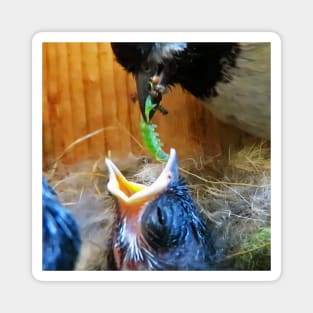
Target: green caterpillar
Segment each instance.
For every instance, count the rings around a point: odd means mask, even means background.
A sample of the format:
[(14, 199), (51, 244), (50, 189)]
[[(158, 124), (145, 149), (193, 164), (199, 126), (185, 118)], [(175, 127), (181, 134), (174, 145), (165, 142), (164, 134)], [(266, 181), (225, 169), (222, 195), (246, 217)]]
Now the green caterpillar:
[(141, 118), (140, 125), (141, 135), (145, 146), (149, 151), (157, 160), (162, 161), (167, 161), (169, 156), (169, 155), (162, 150), (163, 143), (162, 143), (158, 137), (159, 133), (155, 132), (155, 130), (157, 126), (156, 125), (151, 123), (150, 120), (150, 114), (151, 110), (155, 108), (158, 105), (153, 103), (151, 98), (149, 94), (146, 100), (145, 105), (145, 115), (147, 122), (145, 122), (143, 118)]

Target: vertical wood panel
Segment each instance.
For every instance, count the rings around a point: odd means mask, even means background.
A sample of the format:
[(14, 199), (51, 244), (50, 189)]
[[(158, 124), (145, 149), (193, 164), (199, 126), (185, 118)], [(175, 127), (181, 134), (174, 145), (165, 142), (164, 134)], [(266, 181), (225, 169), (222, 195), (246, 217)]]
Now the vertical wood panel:
[[(203, 105), (197, 99), (183, 91), (181, 88), (174, 88), (170, 94), (164, 97), (163, 104), (169, 112), (170, 114), (163, 116), (158, 112), (154, 122), (158, 125), (157, 129), (164, 144), (164, 150), (168, 151), (172, 147), (176, 148), (178, 155), (182, 158), (192, 158), (198, 161), (201, 158), (207, 155), (216, 155), (220, 153), (220, 145), (217, 134), (217, 124), (212, 122), (213, 117), (210, 114), (203, 116)], [(210, 132), (208, 131), (210, 128), (215, 130)]]
[[(89, 131), (87, 119), (87, 115), (85, 99), (83, 79), (82, 64), (81, 50), (80, 43), (68, 43), (67, 47), (68, 47), (69, 76), (70, 92), (71, 92), (72, 124), (73, 137), (72, 140), (74, 141), (86, 135)], [(76, 156), (76, 158), (84, 160), (88, 158), (89, 149), (88, 145), (88, 141), (82, 141), (81, 143), (73, 147), (73, 152)]]
[(46, 159), (45, 156), (52, 158), (54, 154), (53, 143), (52, 128), (50, 124), (50, 111), (48, 107), (49, 106), (48, 99), (47, 83), (48, 83), (47, 73), (46, 69), (48, 65), (47, 64), (47, 49), (43, 49), (42, 59), (42, 80), (43, 78), (42, 86), (43, 90), (42, 91), (42, 98), (43, 96), (42, 103), (42, 119), (43, 135), (44, 133), (42, 145), (43, 145), (43, 160), (47, 162), (52, 161)]
[(197, 123), (202, 126), (199, 134), (199, 138), (202, 148), (201, 155), (206, 156), (206, 155), (211, 156), (216, 156), (222, 154), (222, 149), (220, 136), (219, 131), (219, 123), (214, 117), (211, 112), (207, 110), (200, 100), (196, 100), (198, 103), (200, 109), (199, 111), (199, 115), (197, 119)]
[[(51, 130), (54, 155), (52, 156), (48, 156), (47, 159), (51, 159), (55, 158), (63, 152), (64, 148), (63, 139), (61, 135), (62, 131), (60, 120), (60, 114), (59, 109), (60, 105), (59, 100), (59, 83), (57, 79), (58, 74), (57, 59), (57, 44), (53, 43), (48, 43), (44, 45), (47, 50), (47, 84), (46, 86), (47, 88), (48, 104), (45, 109), (49, 110), (50, 118), (50, 124)], [(43, 134), (45, 140), (46, 133)]]
[[(66, 43), (61, 43), (56, 45), (57, 64), (57, 68), (58, 89), (59, 96), (58, 103), (58, 111), (60, 124), (62, 131), (63, 147), (64, 149), (68, 146), (73, 142), (72, 121), (72, 106), (70, 89), (69, 84), (69, 73), (67, 56), (68, 54)], [(75, 159), (75, 155), (73, 153), (69, 153), (64, 156), (64, 160), (72, 163)]]
[(129, 94), (128, 96), (127, 81), (127, 73), (121, 69), (119, 64), (117, 62), (113, 62), (113, 70), (114, 86), (116, 102), (117, 114), (117, 118), (122, 128), (119, 130), (120, 138), (119, 152), (121, 157), (126, 157), (131, 151), (130, 123), (129, 115), (128, 102)]
[[(96, 43), (82, 43), (81, 46), (82, 59), (84, 92), (85, 93), (86, 109), (88, 124), (88, 132), (92, 132), (104, 127), (103, 122), (103, 111), (104, 105), (101, 94), (100, 75), (98, 65), (98, 48)], [(106, 147), (105, 146), (104, 134), (101, 133), (89, 139), (90, 156), (97, 157), (105, 154)]]
[(111, 152), (113, 156), (120, 157), (120, 150), (122, 136), (118, 127), (117, 110), (117, 102), (115, 96), (114, 82), (113, 71), (113, 60), (110, 46), (107, 44), (98, 44), (99, 52), (99, 56), (98, 56), (101, 81), (102, 86), (101, 91), (103, 102), (103, 111), (102, 116), (104, 125), (107, 129), (105, 131), (105, 135), (107, 147), (107, 151)]

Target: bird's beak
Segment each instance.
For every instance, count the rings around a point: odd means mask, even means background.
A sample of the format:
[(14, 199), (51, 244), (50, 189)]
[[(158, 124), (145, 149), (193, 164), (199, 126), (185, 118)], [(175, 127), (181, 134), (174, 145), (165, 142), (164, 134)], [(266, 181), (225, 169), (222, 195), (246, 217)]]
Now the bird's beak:
[(150, 95), (154, 104), (156, 104), (156, 105), (155, 109), (152, 109), (149, 114), (149, 121), (151, 120), (158, 107), (160, 102), (162, 99), (162, 94), (159, 90), (163, 88), (159, 88), (158, 91), (155, 90), (152, 94), (150, 85), (151, 87), (150, 81), (156, 79), (157, 75), (151, 76), (152, 75), (141, 71), (135, 75), (136, 81), (137, 91), (139, 103), (141, 114), (146, 123), (147, 122), (148, 122), (146, 117), (145, 110), (146, 98), (147, 100), (148, 95)]
[(144, 205), (152, 201), (160, 194), (169, 188), (169, 185), (173, 182), (178, 180), (178, 163), (175, 149), (171, 149), (169, 158), (164, 168), (159, 176), (154, 183), (148, 186), (132, 182), (127, 180), (113, 162), (108, 158), (105, 160), (109, 175), (109, 181), (107, 185), (108, 190), (118, 201), (120, 210), (122, 215), (133, 216), (138, 215)]
[(147, 122), (145, 114), (145, 106), (146, 98), (148, 97), (149, 93), (149, 82), (150, 76), (147, 74), (143, 72), (139, 72), (136, 76), (136, 82), (138, 99), (140, 108), (141, 114), (145, 121), (146, 122)]

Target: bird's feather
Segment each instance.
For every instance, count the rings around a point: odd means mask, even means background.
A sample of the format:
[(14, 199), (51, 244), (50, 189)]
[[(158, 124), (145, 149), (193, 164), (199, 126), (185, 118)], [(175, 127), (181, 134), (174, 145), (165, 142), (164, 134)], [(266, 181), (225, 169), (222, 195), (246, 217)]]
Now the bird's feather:
[(80, 234), (78, 226), (73, 216), (66, 208), (62, 206), (54, 190), (49, 185), (46, 179), (43, 177), (42, 185), (43, 189), (42, 194), (42, 234), (43, 238), (42, 245), (42, 264), (43, 270), (74, 270), (79, 253), (81, 244)]

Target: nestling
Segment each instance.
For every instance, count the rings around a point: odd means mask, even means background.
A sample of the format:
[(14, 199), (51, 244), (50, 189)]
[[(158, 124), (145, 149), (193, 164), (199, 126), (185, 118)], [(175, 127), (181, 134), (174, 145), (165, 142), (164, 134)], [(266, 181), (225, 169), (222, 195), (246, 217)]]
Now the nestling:
[(74, 270), (77, 259), (79, 255), (81, 244), (80, 232), (77, 224), (74, 218), (66, 208), (62, 206), (54, 190), (49, 185), (45, 177), (43, 177), (42, 182), (42, 263), (42, 270)]
[(113, 240), (113, 256), (115, 269), (120, 270), (211, 270), (215, 269), (216, 254), (211, 233), (198, 212), (195, 203), (190, 195), (185, 181), (179, 177), (176, 151), (171, 148), (169, 159), (161, 173), (154, 183), (148, 186), (128, 181), (110, 159), (105, 159), (109, 174), (108, 190), (116, 200), (117, 206), (117, 225)]

